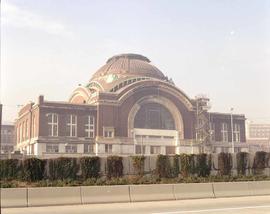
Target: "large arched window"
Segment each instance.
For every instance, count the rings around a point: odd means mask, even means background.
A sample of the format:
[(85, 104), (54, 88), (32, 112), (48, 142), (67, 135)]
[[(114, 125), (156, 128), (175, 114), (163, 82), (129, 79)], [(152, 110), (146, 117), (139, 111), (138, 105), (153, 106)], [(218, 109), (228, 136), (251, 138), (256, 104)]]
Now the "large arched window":
[(156, 103), (148, 103), (143, 105), (142, 105), (135, 117), (134, 124), (134, 128), (155, 129), (175, 130), (175, 125), (174, 120), (171, 114), (165, 107), (160, 104)]

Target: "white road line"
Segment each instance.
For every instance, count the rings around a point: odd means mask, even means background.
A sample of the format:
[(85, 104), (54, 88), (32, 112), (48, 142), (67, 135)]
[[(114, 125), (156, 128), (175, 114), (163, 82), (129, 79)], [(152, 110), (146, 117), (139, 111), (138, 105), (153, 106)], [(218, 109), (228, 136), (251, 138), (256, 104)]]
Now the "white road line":
[(174, 214), (191, 213), (199, 213), (206, 212), (223, 211), (236, 210), (249, 209), (253, 209), (266, 208), (270, 208), (270, 205), (267, 205), (263, 206), (255, 206), (239, 207), (224, 208), (212, 209), (196, 210), (177, 211), (169, 212), (156, 212), (151, 214)]

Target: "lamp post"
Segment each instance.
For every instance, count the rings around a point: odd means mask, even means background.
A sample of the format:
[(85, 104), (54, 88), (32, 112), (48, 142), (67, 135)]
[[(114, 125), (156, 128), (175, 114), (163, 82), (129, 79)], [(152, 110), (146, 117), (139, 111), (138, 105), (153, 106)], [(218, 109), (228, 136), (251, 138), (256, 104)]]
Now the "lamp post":
[(143, 135), (141, 135), (141, 155), (143, 155)]
[(235, 149), (233, 135), (233, 110), (235, 109), (231, 108), (230, 110), (231, 114), (231, 134), (232, 148), (232, 153), (235, 153)]

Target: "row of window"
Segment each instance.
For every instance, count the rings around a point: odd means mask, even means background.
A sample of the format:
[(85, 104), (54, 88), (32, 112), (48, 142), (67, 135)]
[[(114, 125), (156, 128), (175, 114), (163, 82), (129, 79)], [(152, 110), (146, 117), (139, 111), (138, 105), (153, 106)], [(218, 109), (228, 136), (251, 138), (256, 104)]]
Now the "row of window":
[[(46, 152), (49, 153), (59, 153), (59, 145), (57, 144), (46, 144)], [(67, 144), (69, 145), (65, 145), (65, 153), (77, 153), (77, 145), (73, 144)], [(84, 153), (94, 153), (95, 151), (95, 144), (84, 144)]]
[[(228, 135), (229, 133), (228, 128), (228, 124), (226, 123), (222, 123), (221, 126), (221, 141), (224, 142), (228, 142)], [(234, 142), (240, 142), (240, 124), (233, 124), (233, 137)], [(210, 123), (210, 132), (211, 140), (214, 141), (215, 141), (215, 125), (214, 123)]]
[[(26, 120), (17, 125), (17, 142), (19, 143), (29, 139), (30, 138), (29, 133), (29, 123), (27, 118)], [(35, 115), (33, 115), (31, 127), (32, 127), (32, 136), (36, 137), (36, 122)]]
[(22, 142), (28, 139), (29, 138), (28, 135), (28, 119), (27, 119), (20, 124), (19, 125), (17, 128), (17, 140), (18, 142)]
[[(146, 154), (146, 146), (142, 145), (136, 145), (135, 150), (136, 154)], [(161, 146), (150, 146), (150, 154), (161, 154)], [(166, 146), (165, 149), (166, 154), (175, 154), (175, 146)]]
[(3, 130), (2, 128), (1, 133), (3, 135), (12, 135), (13, 133), (13, 131), (9, 130), (5, 130), (7, 129)]
[(125, 86), (135, 82), (138, 81), (149, 79), (151, 78), (143, 77), (138, 77), (140, 78), (135, 78), (126, 80), (117, 85), (109, 91), (111, 92), (115, 92)]
[[(52, 113), (51, 113), (47, 115), (48, 119), (48, 135), (51, 136), (57, 137), (58, 136), (58, 132), (59, 122), (58, 114)], [(71, 137), (77, 137), (77, 116), (72, 114), (68, 116), (67, 125), (66, 123), (67, 129), (67, 135)], [(87, 121), (85, 124), (85, 137), (90, 138), (94, 138), (95, 136), (95, 120), (94, 116), (89, 115), (88, 117), (87, 115)]]
[[(57, 137), (58, 135), (59, 122), (59, 118), (58, 114), (54, 113), (47, 114), (48, 122), (48, 135), (50, 136)], [(66, 127), (67, 127), (67, 136), (73, 137), (77, 137), (77, 116), (72, 114), (68, 116)], [(17, 128), (17, 141), (22, 142), (25, 140), (29, 139), (28, 126), (28, 120), (24, 120)], [(94, 116), (89, 115), (85, 124), (85, 137), (90, 138), (95, 138), (95, 120)], [(228, 142), (229, 136), (228, 124), (223, 122), (221, 125), (221, 142)], [(240, 142), (240, 124), (234, 124), (233, 133), (234, 142)], [(103, 132), (103, 136), (107, 138), (114, 138), (114, 129), (111, 127), (105, 127)], [(215, 142), (215, 124), (210, 122), (210, 132), (211, 140)], [(34, 137), (35, 135), (35, 118), (33, 115), (32, 126), (32, 131)]]
[[(59, 153), (59, 145), (57, 144), (46, 144), (46, 152), (49, 153)], [(65, 146), (65, 153), (77, 153), (77, 145), (75, 144), (69, 144)], [(84, 144), (84, 153), (95, 153), (95, 144)], [(161, 152), (161, 146), (150, 146), (150, 154), (160, 154)], [(136, 154), (146, 154), (146, 146), (136, 145)], [(175, 147), (173, 146), (166, 146), (166, 154), (175, 154)], [(112, 149), (113, 145), (111, 144), (105, 144), (105, 153), (110, 154), (112, 154)]]

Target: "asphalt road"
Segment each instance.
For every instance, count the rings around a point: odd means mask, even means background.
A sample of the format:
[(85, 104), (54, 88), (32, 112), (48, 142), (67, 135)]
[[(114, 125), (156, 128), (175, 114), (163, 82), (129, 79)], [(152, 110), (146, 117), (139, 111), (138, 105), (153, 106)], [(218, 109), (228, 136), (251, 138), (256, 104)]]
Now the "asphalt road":
[(207, 199), (180, 200), (176, 201), (164, 201), (150, 202), (128, 203), (99, 204), (76, 205), (66, 206), (35, 207), (25, 208), (14, 208), (2, 209), (2, 214), (98, 214), (135, 214), (194, 214), (192, 213), (201, 214), (226, 214), (270, 214), (270, 196), (255, 196), (253, 197), (241, 197), (229, 198)]

